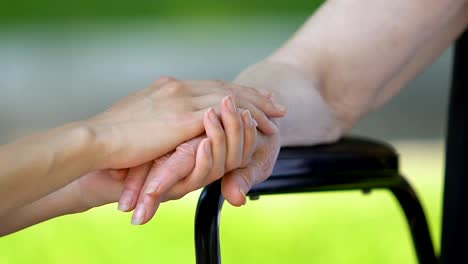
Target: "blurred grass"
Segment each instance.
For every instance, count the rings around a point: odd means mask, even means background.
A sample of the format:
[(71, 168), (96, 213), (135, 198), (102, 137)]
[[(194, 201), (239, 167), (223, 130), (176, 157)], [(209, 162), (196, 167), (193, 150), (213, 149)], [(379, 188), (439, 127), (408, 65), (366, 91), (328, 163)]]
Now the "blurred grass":
[[(223, 263), (390, 263), (417, 263), (404, 217), (392, 196), (387, 191), (373, 191), (370, 196), (356, 192), (339, 192), (263, 197), (258, 201), (249, 201), (246, 207), (234, 208), (226, 205), (223, 210), (221, 231)], [(80, 215), (67, 216), (50, 221), (0, 239), (0, 264), (53, 263), (194, 263), (193, 226), (194, 212), (198, 193), (194, 193), (180, 201), (164, 204), (155, 219), (148, 225), (141, 227), (130, 226), (130, 216), (117, 212), (114, 205), (102, 207)], [(439, 249), (442, 172), (442, 155), (443, 147), (441, 141), (403, 141), (394, 143), (401, 155), (402, 170), (417, 190), (425, 207), (434, 240)]]
[(220, 19), (225, 18), (236, 18), (244, 16), (255, 16), (259, 14), (286, 13), (295, 13), (308, 15), (320, 5), (321, 0), (296, 0), (292, 1), (274, 0), (267, 1), (259, 0), (248, 0), (226, 1), (204, 0), (193, 1), (183, 0), (138, 0), (134, 1), (116, 0), (111, 1), (107, 0), (97, 1), (91, 0), (69, 1), (47, 0), (35, 1), (37, 0), (18, 0), (16, 1), (4, 1), (0, 2), (0, 25), (3, 24), (37, 22), (58, 22), (62, 23), (66, 21), (81, 20), (97, 20), (142, 18), (185, 19), (195, 19), (207, 17)]

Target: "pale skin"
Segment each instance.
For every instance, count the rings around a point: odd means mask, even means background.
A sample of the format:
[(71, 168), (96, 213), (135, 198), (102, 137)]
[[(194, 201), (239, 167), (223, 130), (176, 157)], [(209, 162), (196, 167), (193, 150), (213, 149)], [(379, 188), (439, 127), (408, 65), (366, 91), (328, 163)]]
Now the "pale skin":
[[(280, 146), (307, 145), (334, 141), (349, 130), (362, 116), (384, 104), (446, 49), (468, 24), (468, 0), (432, 1), (421, 0), (405, 1), (370, 0), (364, 1), (328, 0), (287, 43), (262, 61), (249, 67), (240, 73), (233, 82), (256, 88), (265, 89), (273, 95), (276, 101), (288, 106), (288, 115), (284, 118), (275, 120), (280, 130), (279, 135), (264, 137), (259, 133), (259, 141), (250, 166), (232, 171), (224, 176), (222, 182), (222, 191), (227, 201), (236, 206), (245, 204), (245, 195), (252, 186), (266, 179), (270, 174), (275, 162)], [(185, 159), (194, 161), (194, 157), (187, 155)], [(186, 188), (185, 193), (192, 191)]]
[[(364, 1), (329, 0), (315, 13), (289, 41), (268, 57), (242, 71), (234, 81), (235, 83), (266, 90), (265, 95), (272, 94), (275, 100), (288, 107), (288, 114), (283, 118), (274, 120), (280, 130), (279, 134), (266, 137), (259, 133), (257, 147), (249, 166), (227, 173), (222, 180), (222, 189), (225, 199), (236, 207), (246, 203), (245, 195), (253, 185), (266, 179), (272, 171), (280, 146), (309, 145), (335, 141), (350, 129), (361, 117), (384, 104), (444, 51), (466, 27), (468, 23), (468, 0), (431, 1), (421, 0), (405, 1), (370, 0)], [(185, 160), (195, 160), (194, 155), (184, 155)], [(188, 193), (193, 189), (185, 188), (181, 193)], [(160, 169), (164, 170), (164, 164), (160, 164)]]
[[(279, 133), (266, 134), (259, 131), (251, 160), (245, 168), (240, 167), (225, 174), (222, 179), (222, 189), (224, 196), (229, 203), (239, 206), (245, 203), (245, 195), (253, 185), (266, 179), (270, 174), (281, 146), (292, 145), (309, 145), (336, 140), (350, 129), (361, 117), (385, 103), (445, 50), (466, 27), (468, 23), (468, 2), (464, 0), (449, 0), (445, 1), (433, 0), (397, 0), (393, 1), (379, 0), (352, 1), (348, 0), (329, 0), (315, 13), (287, 43), (265, 59), (243, 70), (234, 81), (235, 84), (266, 90), (263, 94), (268, 98), (270, 91), (273, 95), (274, 100), (288, 107), (288, 114), (282, 119), (274, 119), (275, 124), (279, 127)], [(164, 194), (152, 198), (151, 202), (154, 207), (161, 201), (180, 197), (199, 186), (185, 186), (181, 183), (191, 172), (182, 177), (180, 172), (178, 178), (183, 179), (178, 182)], [(178, 159), (191, 160), (195, 170), (196, 156), (193, 151), (184, 154), (176, 151), (172, 155)], [(137, 197), (144, 191), (143, 186), (150, 186), (153, 178), (142, 172)], [(120, 208), (129, 211), (146, 204), (144, 199), (138, 199), (137, 205)], [(162, 162), (152, 169), (164, 171), (167, 164)], [(149, 214), (135, 223), (145, 223), (150, 219)], [(134, 167), (141, 164), (128, 163), (124, 168)], [(219, 177), (207, 177), (206, 183)], [(41, 195), (29, 198), (29, 203)], [(203, 124), (196, 128), (203, 131)], [(112, 197), (115, 202), (119, 197)], [(106, 200), (101, 204), (113, 201)], [(196, 143), (192, 148), (198, 148)], [(178, 145), (174, 144), (172, 150)]]
[[(170, 78), (161, 78), (149, 87), (125, 98), (115, 104), (108, 110), (90, 119), (70, 124), (11, 143), (0, 148), (0, 212), (2, 224), (0, 228), (0, 234), (7, 234), (59, 215), (84, 211), (93, 207), (116, 201), (122, 192), (123, 182), (126, 177), (122, 172), (127, 168), (137, 168), (172, 151), (180, 144), (204, 134), (205, 131), (212, 133), (220, 133), (220, 129), (207, 124), (208, 113), (216, 114), (214, 109), (220, 109), (221, 102), (232, 102), (235, 111), (229, 112), (230, 116), (240, 119), (242, 115), (245, 120), (250, 122), (246, 134), (250, 135), (258, 123), (258, 128), (270, 134), (277, 134), (277, 129), (268, 117), (285, 115), (272, 101), (255, 90), (234, 85), (226, 85), (222, 89), (219, 81), (181, 81)], [(210, 157), (211, 138), (200, 140), (200, 148)], [(239, 140), (229, 144), (245, 144)]]

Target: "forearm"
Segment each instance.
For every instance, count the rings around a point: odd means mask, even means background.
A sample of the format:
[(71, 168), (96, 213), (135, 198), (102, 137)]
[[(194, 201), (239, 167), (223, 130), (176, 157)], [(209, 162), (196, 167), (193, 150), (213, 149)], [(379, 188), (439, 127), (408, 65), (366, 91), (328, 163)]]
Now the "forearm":
[(409, 61), (408, 63), (401, 67), (397, 75), (388, 82), (385, 86), (381, 87), (380, 91), (377, 96), (373, 107), (378, 108), (379, 107), (391, 98), (402, 88), (418, 74), (424, 70), (426, 66), (431, 63), (440, 56), (442, 52), (448, 48), (453, 42), (463, 31), (468, 26), (468, 1), (465, 1), (464, 6), (444, 25), (419, 49)]
[(67, 188), (68, 186), (31, 203), (18, 208), (13, 209), (1, 216), (0, 217), (0, 236), (7, 235), (36, 224), (59, 216), (86, 211), (88, 209), (79, 198), (79, 194), (76, 193), (77, 188)]
[[(441, 53), (467, 25), (467, 2), (459, 1), (432, 2), (422, 1), (369, 1), (356, 3), (351, 1), (328, 1), (303, 27), (292, 39), (276, 52), (259, 64), (251, 66), (238, 76), (236, 81), (244, 84), (273, 90), (280, 102), (288, 105), (291, 110), (286, 117), (280, 121), (282, 141), (283, 145), (310, 144), (329, 141), (343, 133), (353, 126), (361, 116), (385, 102)], [(290, 132), (296, 132), (296, 137), (291, 136)], [(324, 131), (329, 131), (328, 135), (321, 135)]]
[(244, 70), (234, 81), (243, 85), (268, 90), (272, 92), (275, 100), (288, 107), (287, 115), (283, 118), (274, 120), (279, 129), (281, 145), (285, 146), (298, 145), (311, 145), (319, 143), (334, 141), (343, 133), (343, 126), (335, 116), (329, 105), (323, 98), (319, 92), (318, 87), (318, 79), (313, 75), (305, 76), (302, 72), (287, 64), (278, 62), (263, 61)]
[(71, 182), (80, 176), (94, 169), (104, 150), (98, 142), (95, 134), (86, 126), (79, 124), (72, 124), (40, 134), (0, 147), (0, 216), (12, 209), (23, 206), (39, 199)]

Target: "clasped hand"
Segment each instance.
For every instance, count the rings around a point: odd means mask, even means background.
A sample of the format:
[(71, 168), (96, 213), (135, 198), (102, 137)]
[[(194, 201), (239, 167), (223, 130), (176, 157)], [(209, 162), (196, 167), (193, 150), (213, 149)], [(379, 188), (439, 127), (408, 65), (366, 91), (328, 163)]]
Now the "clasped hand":
[(246, 204), (246, 194), (253, 184), (260, 182), (270, 175), (279, 150), (278, 129), (270, 119), (282, 117), (287, 113), (285, 107), (274, 103), (269, 92), (260, 92), (255, 89), (217, 81), (181, 81), (171, 78), (161, 78), (148, 88), (125, 98), (103, 113), (89, 120), (88, 124), (100, 134), (106, 135), (103, 146), (109, 146), (103, 159), (99, 161), (100, 167), (77, 180), (73, 183), (87, 209), (119, 200), (119, 210), (127, 212), (133, 211), (132, 224), (143, 224), (148, 222), (155, 214), (161, 202), (178, 199), (190, 192), (201, 188), (222, 177), (222, 192), (227, 201), (236, 206)]

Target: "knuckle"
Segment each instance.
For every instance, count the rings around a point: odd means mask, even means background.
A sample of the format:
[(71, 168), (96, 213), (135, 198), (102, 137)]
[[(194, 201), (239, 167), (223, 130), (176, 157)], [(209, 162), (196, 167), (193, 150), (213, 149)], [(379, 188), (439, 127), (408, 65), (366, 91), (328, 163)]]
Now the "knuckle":
[(160, 188), (157, 189), (153, 192), (149, 194), (145, 194), (152, 199), (154, 200), (152, 201), (157, 201), (159, 198), (164, 196), (165, 192)]
[(186, 86), (182, 81), (175, 79), (171, 79), (173, 80), (169, 80), (167, 83), (166, 82), (162, 88), (166, 93), (171, 94), (176, 94), (181, 92), (185, 90)]
[(191, 181), (190, 177), (195, 179), (194, 182), (200, 181), (200, 182), (209, 177), (210, 171), (211, 171), (213, 167), (212, 162), (210, 162), (205, 159), (204, 158), (201, 162), (197, 163), (195, 168), (192, 173), (191, 176), (187, 178), (187, 181)]
[(231, 88), (229, 87), (230, 92), (229, 95), (236, 104), (238, 105), (240, 101), (240, 95)]
[(151, 85), (153, 87), (158, 86), (164, 83), (169, 81), (176, 80), (175, 78), (168, 76), (161, 76), (161, 77), (154, 81), (153, 82)]
[(195, 156), (196, 151), (195, 148), (191, 145), (187, 143), (183, 143), (176, 148), (176, 152), (185, 156)]
[(273, 102), (269, 99), (265, 98), (261, 98), (261, 99), (257, 101), (257, 105), (263, 110), (273, 107)]
[(240, 168), (242, 169), (247, 167), (249, 162), (249, 159), (247, 158), (245, 158), (241, 163), (239, 167)]
[(250, 176), (248, 174), (242, 173), (244, 174), (240, 174), (240, 184), (244, 186), (246, 188), (244, 189), (250, 190), (254, 183), (254, 180), (251, 173)]
[(135, 192), (139, 192), (142, 186), (143, 185), (136, 181), (130, 181), (125, 183), (124, 189), (129, 190)]
[(184, 193), (188, 193), (196, 190), (199, 189), (203, 181), (203, 179), (199, 178), (193, 178), (191, 179), (187, 179), (187, 181), (185, 181), (183, 187), (184, 185)]
[(126, 183), (130, 184), (134, 184), (139, 182), (139, 181), (142, 177), (143, 175), (135, 173), (131, 173), (127, 176), (126, 181)]
[(183, 183), (184, 189), (185, 190), (188, 192), (190, 192), (198, 189), (202, 187), (204, 182), (209, 178), (208, 172), (201, 172), (194, 175), (185, 179)]
[(178, 172), (179, 168), (178, 168), (176, 163), (170, 162), (172, 163), (167, 163), (162, 167), (160, 169), (160, 175), (176, 175), (180, 174)]
[(185, 198), (186, 193), (178, 193), (174, 194), (171, 198), (171, 200), (179, 200), (183, 198), (184, 196)]
[(166, 194), (165, 196), (167, 200), (178, 200), (182, 198), (187, 194), (189, 193), (183, 183), (179, 183)]
[(219, 168), (215, 168), (208, 174), (207, 179), (209, 182), (213, 182), (219, 179), (224, 175), (226, 171), (225, 168), (221, 168), (221, 167)]
[(155, 169), (161, 166), (166, 163), (166, 161), (170, 158), (171, 154), (167, 154), (158, 158), (153, 161), (153, 168)]
[(214, 79), (216, 80), (213, 80), (213, 83), (218, 86), (222, 86), (221, 87), (225, 86), (226, 82), (222, 80), (218, 79)]
[(240, 134), (243, 130), (243, 126), (242, 122), (240, 118), (235, 118), (233, 122), (232, 123), (231, 125), (230, 123), (230, 130), (231, 128), (233, 132), (236, 133)]
[(223, 131), (216, 131), (210, 138), (212, 141), (214, 146), (225, 146), (226, 142), (226, 137)]
[(226, 163), (226, 167), (225, 171), (227, 171), (228, 172), (238, 168), (240, 168), (241, 164), (242, 161), (240, 159), (237, 159), (233, 160), (228, 160)]
[(251, 161), (252, 153), (253, 155), (252, 151), (248, 151), (250, 152), (244, 153), (244, 156), (241, 162), (239, 167), (242, 168), (246, 168), (250, 162)]
[(250, 93), (257, 94), (259, 93), (257, 90), (251, 87), (249, 87), (243, 86), (243, 89), (248, 92)]

